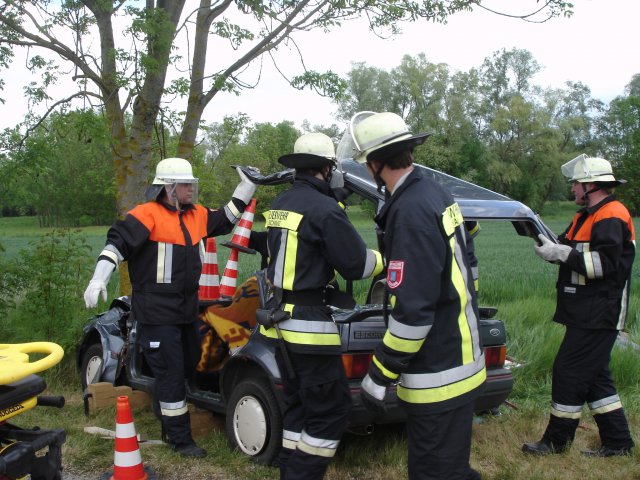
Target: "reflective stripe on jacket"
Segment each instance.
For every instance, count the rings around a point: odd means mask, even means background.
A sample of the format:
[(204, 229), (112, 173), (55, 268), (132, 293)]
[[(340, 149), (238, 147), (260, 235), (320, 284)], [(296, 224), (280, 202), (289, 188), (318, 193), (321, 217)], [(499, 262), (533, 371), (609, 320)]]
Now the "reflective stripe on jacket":
[(635, 232), (631, 216), (622, 203), (610, 196), (593, 207), (579, 209), (567, 230), (559, 237), (559, 241), (574, 248), (566, 262), (560, 265), (557, 287), (557, 304), (554, 320), (559, 323), (583, 328), (623, 330), (626, 318), (632, 267), (635, 255)]
[(473, 400), (486, 380), (485, 361), (480, 338), (477, 302), (465, 244), (466, 233), (463, 218), (459, 208), (449, 193), (415, 168), (386, 202), (376, 220), (384, 232), (385, 256), (387, 260), (387, 287), (392, 297), (392, 308), (388, 328), (382, 343), (377, 349), (369, 372), (376, 383), (383, 384), (398, 381), (397, 393), (408, 409), (415, 413), (429, 413), (448, 410)]

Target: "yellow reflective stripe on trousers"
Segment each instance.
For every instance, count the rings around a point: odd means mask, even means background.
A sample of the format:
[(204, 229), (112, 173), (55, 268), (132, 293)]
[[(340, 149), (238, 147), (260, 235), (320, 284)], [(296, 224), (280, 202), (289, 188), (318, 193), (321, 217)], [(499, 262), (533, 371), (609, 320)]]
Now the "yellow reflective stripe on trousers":
[(283, 429), (282, 442), (282, 447), (287, 449), (294, 450), (296, 449), (301, 436), (301, 432), (296, 432)]
[(622, 408), (621, 400), (617, 394), (589, 403), (588, 404), (589, 408), (592, 415), (602, 414), (610, 412)]
[(339, 440), (332, 440), (316, 438), (311, 436), (304, 431), (303, 431), (297, 445), (297, 449), (309, 454), (327, 458), (332, 458), (335, 454), (339, 444)]
[(580, 419), (582, 411), (582, 405), (565, 405), (552, 402), (550, 411), (551, 415), (561, 418), (576, 419)]
[(462, 395), (471, 391), (481, 385), (486, 380), (486, 369), (483, 368), (473, 375), (463, 380), (450, 384), (432, 388), (418, 389), (408, 389), (399, 384), (397, 388), (397, 394), (400, 399), (409, 403), (434, 403), (451, 399)]
[(186, 399), (178, 402), (159, 402), (160, 409), (163, 416), (170, 416), (170, 417), (183, 415), (188, 413), (188, 408)]

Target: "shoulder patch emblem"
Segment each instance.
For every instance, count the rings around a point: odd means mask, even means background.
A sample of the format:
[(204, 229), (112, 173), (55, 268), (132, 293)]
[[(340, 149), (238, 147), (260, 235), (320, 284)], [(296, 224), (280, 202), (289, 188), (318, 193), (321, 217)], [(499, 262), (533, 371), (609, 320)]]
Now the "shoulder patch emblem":
[(404, 261), (390, 261), (387, 270), (387, 283), (388, 287), (392, 289), (398, 287), (402, 283), (403, 277)]

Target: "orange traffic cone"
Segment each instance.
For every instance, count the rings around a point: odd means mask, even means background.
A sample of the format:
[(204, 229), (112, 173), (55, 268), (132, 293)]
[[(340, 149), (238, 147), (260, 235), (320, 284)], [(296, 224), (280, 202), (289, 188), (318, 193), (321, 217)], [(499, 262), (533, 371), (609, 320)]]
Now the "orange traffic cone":
[(117, 398), (116, 411), (116, 428), (114, 462), (114, 468), (112, 473), (108, 473), (103, 476), (103, 480), (152, 480), (154, 476), (153, 472), (143, 466), (136, 433), (129, 404), (129, 400), (127, 396), (120, 396)]
[(248, 248), (248, 246), (252, 228), (256, 206), (256, 199), (254, 197), (244, 211), (238, 224), (234, 229), (234, 233), (230, 242), (224, 242), (221, 244), (230, 248), (239, 250), (245, 253), (255, 254), (255, 250)]
[(219, 292), (221, 296), (233, 297), (236, 289), (238, 273), (238, 249), (232, 248), (221, 280)]
[(214, 300), (220, 297), (218, 264), (217, 260), (216, 243), (214, 237), (208, 237), (206, 243), (204, 259), (199, 285), (199, 300)]

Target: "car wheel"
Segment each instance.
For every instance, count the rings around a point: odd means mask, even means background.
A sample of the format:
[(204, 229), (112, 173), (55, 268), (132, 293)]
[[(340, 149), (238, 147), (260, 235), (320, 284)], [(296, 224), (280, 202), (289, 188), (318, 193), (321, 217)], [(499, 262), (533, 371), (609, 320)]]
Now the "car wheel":
[(233, 446), (251, 457), (256, 463), (268, 465), (272, 465), (281, 447), (282, 429), (282, 415), (274, 391), (266, 378), (255, 378), (242, 381), (236, 385), (231, 394), (227, 407), (226, 430), (229, 440)]
[(103, 367), (102, 346), (100, 343), (96, 343), (89, 346), (84, 353), (82, 357), (81, 375), (82, 387), (84, 391), (89, 384), (97, 383), (99, 382)]

